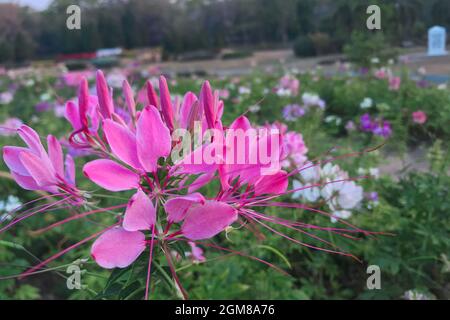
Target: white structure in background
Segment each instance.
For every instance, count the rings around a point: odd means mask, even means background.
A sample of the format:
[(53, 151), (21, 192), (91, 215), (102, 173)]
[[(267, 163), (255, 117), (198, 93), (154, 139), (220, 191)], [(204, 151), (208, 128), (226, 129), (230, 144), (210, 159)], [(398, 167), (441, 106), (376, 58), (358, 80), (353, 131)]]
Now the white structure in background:
[(105, 49), (100, 49), (96, 51), (96, 57), (99, 58), (106, 57), (117, 56), (121, 55), (123, 51), (122, 48), (103, 48)]
[(434, 26), (428, 30), (428, 56), (438, 56), (447, 55), (448, 53), (446, 50), (446, 29), (443, 27), (438, 26)]

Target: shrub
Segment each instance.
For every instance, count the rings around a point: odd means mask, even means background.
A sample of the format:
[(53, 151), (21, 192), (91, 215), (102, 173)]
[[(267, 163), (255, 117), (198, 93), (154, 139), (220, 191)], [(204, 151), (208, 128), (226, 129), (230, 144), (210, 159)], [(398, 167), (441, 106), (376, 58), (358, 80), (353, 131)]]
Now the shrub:
[(301, 57), (306, 57), (315, 56), (316, 54), (316, 50), (314, 46), (314, 44), (312, 40), (309, 36), (301, 36), (296, 39), (296, 40), (294, 44), (294, 52), (296, 56)]
[(377, 58), (381, 65), (385, 65), (388, 60), (396, 58), (397, 54), (396, 50), (389, 46), (387, 40), (381, 32), (371, 33), (366, 33), (357, 31), (353, 31), (350, 42), (344, 46), (344, 52), (347, 56), (349, 60), (358, 65), (364, 67), (370, 67), (372, 63), (372, 59)]
[(325, 33), (318, 32), (310, 35), (310, 38), (313, 44), (315, 51), (318, 55), (328, 54), (332, 52), (333, 52), (333, 45), (331, 39), (329, 35)]

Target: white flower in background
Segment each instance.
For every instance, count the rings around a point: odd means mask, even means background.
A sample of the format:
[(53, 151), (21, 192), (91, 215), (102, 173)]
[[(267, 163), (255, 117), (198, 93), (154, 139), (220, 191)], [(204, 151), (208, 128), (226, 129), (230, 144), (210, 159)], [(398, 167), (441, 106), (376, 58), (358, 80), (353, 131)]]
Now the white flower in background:
[(419, 67), (417, 71), (418, 73), (418, 74), (423, 76), (426, 75), (427, 72), (425, 67), (420, 67), (420, 69)]
[(340, 117), (333, 115), (329, 115), (331, 116), (328, 116), (324, 119), (325, 123), (333, 123), (337, 126), (338, 126), (342, 123), (342, 119)]
[(372, 177), (377, 178), (379, 178), (379, 169), (377, 168), (369, 168), (369, 173)]
[(409, 290), (404, 293), (403, 298), (406, 300), (431, 300), (433, 299), (429, 296), (416, 290)]
[(367, 97), (360, 103), (360, 108), (363, 109), (367, 109), (372, 107), (373, 105), (373, 100), (371, 98)]
[(107, 73), (106, 79), (109, 85), (114, 88), (121, 88), (124, 80), (126, 80), (126, 79), (125, 75), (119, 72), (113, 72), (108, 74)]
[(291, 95), (291, 91), (288, 89), (282, 88), (278, 88), (276, 92), (276, 94), (280, 97), (290, 97)]
[(317, 187), (308, 187), (310, 184), (303, 185), (301, 182), (297, 180), (293, 180), (293, 189), (301, 189), (299, 188), (307, 187), (307, 188), (300, 190), (294, 192), (292, 196), (293, 199), (297, 199), (302, 198), (308, 201), (309, 202), (313, 202), (317, 201), (320, 197), (320, 189)]
[(368, 175), (376, 179), (378, 179), (380, 175), (379, 169), (377, 168), (372, 167), (367, 169), (363, 168), (358, 168), (357, 173), (357, 174), (361, 176)]
[(34, 85), (35, 83), (36, 82), (32, 79), (26, 79), (28, 80), (24, 81), (24, 85), (27, 87), (30, 87)]
[(335, 197), (336, 203), (340, 208), (347, 209), (353, 209), (362, 201), (363, 197), (363, 187), (359, 186), (353, 181), (344, 181), (341, 186), (337, 192), (337, 196)]
[(447, 88), (447, 84), (445, 83), (441, 84), (440, 84), (436, 87), (440, 90), (446, 90)]
[(47, 92), (44, 93), (40, 95), (40, 100), (43, 101), (49, 101), (51, 98), (51, 94)]
[[(293, 180), (293, 189), (305, 187), (305, 189), (299, 190), (293, 193), (292, 198), (305, 200), (309, 202), (315, 202), (321, 200), (325, 202), (335, 217), (330, 220), (335, 223), (338, 219), (348, 219), (351, 215), (351, 210), (359, 206), (363, 198), (363, 188), (352, 181), (348, 181), (348, 173), (342, 170), (338, 165), (334, 165), (330, 163), (325, 164), (322, 168), (319, 166), (312, 166), (311, 162), (304, 165), (305, 168), (299, 172), (299, 180)], [(313, 185), (321, 185), (317, 186), (310, 187)]]
[(350, 218), (352, 214), (350, 211), (346, 210), (337, 210), (339, 211), (335, 211), (331, 214), (333, 215), (331, 218), (331, 222), (335, 223), (339, 220), (337, 219), (346, 219)]
[(6, 220), (10, 220), (13, 218), (12, 217), (9, 213), (15, 209), (22, 205), (22, 204), (17, 197), (10, 195), (9, 195), (7, 199), (4, 201), (0, 201), (0, 213), (4, 212), (2, 213), (4, 214), (0, 214), (0, 223)]
[(371, 63), (374, 64), (378, 64), (380, 61), (378, 57), (374, 57), (372, 58), (371, 59)]
[(342, 172), (341, 171), (338, 165), (333, 165), (332, 163), (328, 162), (328, 163), (324, 165), (320, 172), (320, 174), (321, 178), (331, 180), (337, 180), (338, 177), (340, 177)]
[(13, 101), (14, 97), (13, 93), (8, 91), (0, 93), (0, 104), (8, 104)]
[(307, 107), (313, 106), (317, 106), (324, 110), (325, 106), (325, 102), (316, 94), (308, 92), (306, 92), (302, 94), (302, 100), (303, 104)]
[(299, 173), (299, 174), (303, 181), (312, 183), (315, 182), (319, 181), (321, 172), (320, 167), (319, 165), (315, 165), (310, 162), (309, 162), (304, 165), (304, 166)]
[(264, 88), (262, 92), (263, 92), (264, 95), (268, 94), (270, 91), (270, 89), (266, 88)]
[(253, 105), (248, 108), (251, 113), (255, 113), (259, 111), (260, 111), (261, 108), (260, 105), (256, 104), (257, 105)]
[(248, 87), (244, 86), (240, 86), (238, 89), (239, 94), (244, 95), (250, 94), (251, 93), (251, 89)]

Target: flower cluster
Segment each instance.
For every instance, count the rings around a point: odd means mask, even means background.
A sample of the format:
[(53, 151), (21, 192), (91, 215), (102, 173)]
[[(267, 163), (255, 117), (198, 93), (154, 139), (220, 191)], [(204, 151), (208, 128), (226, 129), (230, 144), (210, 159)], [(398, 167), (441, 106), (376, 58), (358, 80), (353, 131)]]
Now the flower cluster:
[(311, 108), (316, 107), (323, 110), (326, 105), (324, 100), (323, 100), (316, 94), (306, 92), (302, 94), (302, 105), (296, 104), (291, 104), (287, 105), (283, 108), (282, 113), (284, 120), (291, 122), (295, 121), (299, 118), (305, 115)]
[(296, 77), (289, 74), (285, 74), (279, 81), (278, 84), (274, 89), (274, 90), (278, 96), (286, 97), (297, 96), (299, 92), (300, 87), (300, 83), (298, 79)]
[[(315, 203), (328, 206), (333, 214), (331, 218), (331, 222), (336, 222), (337, 218), (346, 219), (351, 216), (351, 209), (357, 208), (363, 198), (363, 188), (359, 186), (353, 181), (348, 181), (348, 173), (341, 169), (338, 165), (326, 164), (322, 167), (318, 166), (314, 166), (308, 162), (303, 169), (301, 169), (298, 175), (298, 179), (293, 180), (294, 189), (300, 189), (292, 194), (292, 198), (305, 200), (310, 203)], [(304, 188), (307, 186), (314, 186), (310, 188)]]
[(375, 135), (380, 136), (386, 138), (390, 137), (392, 133), (392, 130), (390, 122), (386, 120), (380, 119), (372, 119), (370, 115), (371, 114), (366, 113), (360, 117), (360, 127), (361, 131), (366, 132), (371, 132)]
[[(75, 164), (70, 154), (64, 158), (62, 145), (56, 137), (48, 135), (46, 150), (37, 132), (24, 124), (16, 131), (28, 147), (7, 146), (3, 148), (3, 158), (16, 182), (24, 189), (46, 191), (54, 201), (10, 222), (0, 230), (5, 231), (24, 219), (58, 205), (93, 209), (56, 222), (42, 230), (47, 230), (101, 212), (115, 212), (116, 221), (104, 229), (52, 256), (23, 274), (28, 275), (69, 251), (95, 238), (91, 250), (92, 258), (103, 268), (124, 268), (137, 261), (145, 249), (149, 250), (146, 296), (148, 296), (154, 246), (160, 246), (182, 295), (187, 296), (176, 274), (169, 246), (176, 242), (184, 242), (192, 247), (191, 257), (197, 261), (204, 261), (203, 246), (246, 255), (206, 242), (237, 223), (243, 226), (250, 222), (252, 229), (260, 227), (298, 244), (333, 253), (352, 256), (342, 251), (310, 245), (279, 232), (275, 227), (280, 226), (295, 230), (328, 244), (305, 230), (326, 230), (343, 236), (347, 232), (368, 233), (355, 227), (338, 230), (291, 221), (259, 212), (260, 207), (290, 207), (308, 210), (308, 206), (273, 201), (279, 196), (298, 192), (299, 187), (288, 191), (289, 177), (298, 172), (298, 168), (289, 173), (280, 166), (298, 167), (305, 162), (307, 149), (300, 134), (288, 132), (285, 126), (276, 125), (263, 128), (253, 127), (245, 116), (240, 116), (227, 127), (222, 122), (224, 103), (219, 97), (219, 92), (211, 89), (209, 82), (204, 82), (198, 95), (188, 91), (182, 98), (172, 99), (165, 77), (160, 76), (158, 92), (150, 80), (146, 84), (146, 101), (142, 107), (136, 102), (133, 90), (125, 79), (122, 83), (125, 109), (118, 108), (114, 102), (112, 93), (102, 72), (96, 73), (96, 95), (90, 93), (87, 78), (75, 76), (74, 84), (79, 80), (78, 101), (67, 101), (65, 115), (73, 129), (67, 141), (71, 148), (96, 158), (85, 164), (82, 170), (85, 177), (105, 191), (111, 193), (131, 191), (132, 195), (127, 202), (107, 208), (90, 207), (98, 193), (78, 189), (75, 182)], [(339, 167), (328, 165), (320, 169), (318, 177), (314, 176), (315, 169), (301, 171), (303, 193), (310, 188), (306, 183), (315, 183), (306, 199), (316, 198), (317, 192), (326, 199), (334, 213), (333, 221), (350, 215), (345, 211), (358, 205), (362, 191)], [(215, 195), (208, 197), (201, 188), (214, 180), (219, 181)], [(315, 97), (305, 97), (309, 104), (321, 104)], [(272, 267), (278, 268), (258, 258), (249, 256)], [(325, 184), (318, 190), (318, 179)]]
[(307, 160), (307, 155), (308, 149), (303, 139), (302, 134), (294, 131), (288, 131), (288, 127), (284, 124), (279, 122), (275, 122), (272, 124), (267, 124), (266, 128), (278, 130), (283, 137), (282, 142), (282, 149), (280, 157), (282, 167), (290, 169), (298, 168), (303, 166)]

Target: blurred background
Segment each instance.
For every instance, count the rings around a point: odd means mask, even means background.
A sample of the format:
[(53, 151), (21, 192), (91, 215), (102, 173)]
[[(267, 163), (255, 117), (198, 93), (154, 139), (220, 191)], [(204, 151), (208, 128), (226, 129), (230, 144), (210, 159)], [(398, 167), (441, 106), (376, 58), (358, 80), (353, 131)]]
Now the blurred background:
[[(159, 74), (167, 76), (172, 95), (179, 96), (190, 90), (198, 94), (203, 79), (209, 79), (225, 103), (224, 123), (228, 124), (244, 111), (255, 125), (280, 125), (294, 137), (297, 154), (289, 165), (300, 165), (309, 160), (342, 155), (383, 145), (380, 149), (335, 162), (341, 173), (351, 176), (366, 175), (370, 177), (357, 182), (364, 191), (355, 206), (342, 217), (364, 229), (395, 234), (356, 241), (325, 234), (324, 238), (358, 256), (363, 262), (308, 249), (271, 234), (262, 233), (252, 238), (236, 230), (218, 242), (248, 252), (281, 267), (291, 275), (286, 277), (254, 261), (205, 249), (206, 261), (180, 265), (182, 280), (191, 298), (202, 299), (450, 299), (450, 178), (449, 174), (450, 108), (450, 58), (445, 49), (447, 38), (440, 30), (450, 30), (450, 0), (92, 0), (0, 1), (0, 146), (22, 144), (13, 131), (25, 122), (45, 137), (46, 133), (56, 135), (76, 161), (80, 188), (93, 189), (80, 172), (83, 165), (89, 158), (72, 150), (67, 142), (70, 127), (64, 118), (66, 101), (75, 99), (81, 77), (87, 77), (94, 93), (95, 69), (104, 70), (119, 109), (125, 106), (120, 88), (125, 77), (130, 81), (140, 104), (145, 104), (145, 80), (156, 84)], [(113, 272), (113, 278), (119, 285), (111, 286), (111, 273), (99, 268), (90, 260), (84, 264), (83, 290), (69, 290), (66, 285), (65, 267), (77, 259), (89, 257), (89, 246), (69, 253), (32, 277), (20, 281), (16, 276), (39, 261), (95, 232), (104, 217), (78, 222), (44, 233), (38, 231), (67, 213), (62, 210), (29, 219), (0, 235), (0, 299), (47, 299), (140, 298), (142, 285), (126, 286)], [(12, 209), (37, 197), (36, 193), (21, 190), (12, 179), (5, 164), (0, 162), (0, 228), (15, 218)], [(335, 226), (334, 222), (306, 211), (285, 208), (281, 216), (315, 224)], [(327, 211), (334, 210), (331, 204), (307, 194), (297, 194), (282, 200), (310, 204)], [(366, 285), (368, 265), (378, 265), (381, 270), (381, 290), (369, 290)], [(368, 5), (378, 5), (381, 11), (381, 30), (367, 30)], [(81, 8), (80, 29), (67, 29), (67, 7), (74, 3)], [(178, 298), (177, 293), (161, 279), (152, 294), (153, 299)], [(114, 199), (104, 199), (100, 205), (114, 205)], [(305, 177), (297, 176), (297, 181), (305, 184)], [(280, 213), (268, 208), (267, 213)]]

